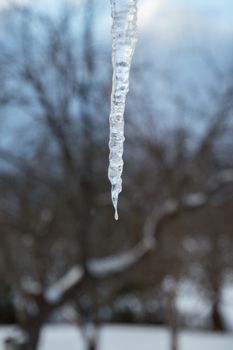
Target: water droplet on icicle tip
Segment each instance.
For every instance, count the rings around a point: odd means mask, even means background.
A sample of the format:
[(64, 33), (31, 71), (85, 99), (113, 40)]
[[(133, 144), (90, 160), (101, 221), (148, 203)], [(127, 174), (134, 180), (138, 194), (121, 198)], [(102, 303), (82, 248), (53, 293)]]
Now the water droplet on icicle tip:
[(113, 185), (111, 190), (112, 196), (112, 201), (115, 212), (114, 217), (116, 221), (119, 219), (118, 210), (117, 208), (118, 204), (118, 200), (119, 190), (120, 192), (119, 188), (116, 187), (116, 185)]
[(115, 213), (114, 217), (117, 222), (119, 218), (118, 213), (117, 207), (115, 207)]
[(118, 205), (118, 196), (122, 189), (122, 181), (121, 177), (123, 169), (123, 146), (125, 138), (124, 137), (124, 117), (126, 98), (129, 88), (129, 78), (131, 63), (137, 39), (137, 0), (111, 0), (112, 26), (112, 51), (113, 73), (113, 78), (111, 100), (111, 110), (109, 119), (110, 125), (110, 129), (109, 146), (110, 150), (108, 176), (112, 186), (111, 192), (112, 194), (112, 200), (115, 211), (115, 219), (118, 220), (117, 203)]

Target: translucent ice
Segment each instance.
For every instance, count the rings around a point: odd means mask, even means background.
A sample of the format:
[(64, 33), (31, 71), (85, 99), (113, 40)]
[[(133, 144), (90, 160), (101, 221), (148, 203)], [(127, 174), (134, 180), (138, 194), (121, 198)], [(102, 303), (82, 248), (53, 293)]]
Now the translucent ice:
[(122, 186), (123, 156), (124, 130), (124, 115), (126, 98), (129, 88), (129, 76), (132, 59), (137, 39), (137, 0), (110, 0), (113, 24), (112, 25), (112, 52), (113, 74), (113, 82), (111, 100), (110, 125), (110, 135), (109, 146), (110, 150), (108, 176), (112, 187), (111, 192), (113, 205), (115, 209), (115, 219), (118, 220), (118, 216), (117, 207), (119, 194), (122, 190)]

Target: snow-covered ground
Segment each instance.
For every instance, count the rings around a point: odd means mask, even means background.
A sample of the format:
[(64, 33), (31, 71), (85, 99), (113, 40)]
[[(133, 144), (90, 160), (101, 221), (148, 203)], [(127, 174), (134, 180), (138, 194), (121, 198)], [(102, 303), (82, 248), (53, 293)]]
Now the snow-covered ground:
[[(99, 347), (100, 350), (118, 350), (122, 349), (133, 350), (170, 350), (169, 334), (166, 329), (158, 327), (117, 326), (108, 326), (102, 328)], [(44, 329), (42, 336), (40, 350), (62, 350), (66, 349), (73, 350), (84, 350), (80, 333), (75, 326), (58, 326), (49, 326)], [(233, 334), (224, 335), (205, 332), (182, 332), (179, 337), (179, 345), (178, 350), (233, 350)], [(0, 350), (3, 350), (3, 339), (11, 332), (10, 328), (2, 327), (0, 330)]]

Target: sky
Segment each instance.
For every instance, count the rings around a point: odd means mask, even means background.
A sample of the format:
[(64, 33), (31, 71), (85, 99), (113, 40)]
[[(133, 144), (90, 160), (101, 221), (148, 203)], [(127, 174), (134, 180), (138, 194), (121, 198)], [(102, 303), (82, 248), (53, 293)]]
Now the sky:
[[(188, 29), (193, 31), (196, 36), (200, 35), (206, 37), (208, 41), (210, 36), (216, 38), (233, 38), (233, 0), (138, 0), (138, 16), (139, 30), (142, 31), (154, 30), (166, 39), (174, 39), (174, 34), (185, 32)], [(8, 5), (12, 3), (25, 4), (25, 3), (36, 4), (45, 9), (53, 11), (58, 7), (58, 3), (63, 1), (61, 0), (0, 0), (0, 8)], [(110, 16), (107, 18), (107, 12), (110, 12), (109, 0), (95, 0), (95, 1), (103, 4), (101, 8), (103, 9), (103, 20), (105, 16), (107, 21), (103, 21), (102, 27), (105, 22), (108, 27), (110, 24)], [(76, 3), (81, 2), (84, 0), (64, 0), (68, 3)], [(106, 1), (106, 7), (104, 4)]]
[(154, 25), (161, 29), (164, 34), (169, 34), (170, 30), (178, 29), (183, 22), (190, 25), (197, 25), (202, 29), (209, 28), (213, 33), (217, 33), (219, 35), (233, 35), (233, 1), (229, 0), (143, 0), (139, 1), (139, 24), (142, 26), (148, 26), (152, 27)]
[[(139, 14), (139, 21), (140, 25), (144, 25), (149, 22), (155, 19), (155, 16), (159, 21), (159, 15), (164, 11), (168, 14), (173, 15), (178, 13), (185, 18), (186, 15), (190, 16), (191, 12), (195, 17), (212, 24), (227, 31), (233, 31), (233, 0), (138, 0)], [(39, 2), (47, 7), (49, 2), (50, 6), (55, 6), (60, 0), (49, 0), (51, 1), (43, 0), (0, 0), (0, 7), (4, 7), (8, 4), (15, 3), (37, 3)], [(68, 2), (76, 3), (81, 0), (65, 0)], [(109, 0), (105, 1), (109, 3)]]

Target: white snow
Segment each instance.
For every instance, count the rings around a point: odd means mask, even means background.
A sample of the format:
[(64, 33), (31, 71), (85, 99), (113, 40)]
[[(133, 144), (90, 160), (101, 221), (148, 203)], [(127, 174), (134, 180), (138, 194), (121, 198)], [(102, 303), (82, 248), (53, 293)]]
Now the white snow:
[[(102, 328), (100, 339), (99, 350), (117, 350), (121, 349), (134, 350), (170, 350), (170, 343), (169, 332), (165, 328), (159, 327), (118, 326), (107, 326)], [(73, 350), (85, 350), (80, 331), (74, 326), (60, 325), (58, 326), (47, 326), (44, 330), (42, 334), (39, 350), (52, 350), (50, 349), (62, 350), (66, 349)], [(178, 350), (233, 350), (233, 334), (218, 334), (206, 332), (181, 332), (178, 341)], [(9, 335), (10, 329), (6, 327), (2, 327), (0, 330), (0, 350), (3, 350), (3, 340), (5, 336)]]
[(122, 181), (121, 177), (123, 169), (123, 154), (124, 132), (124, 115), (126, 98), (129, 88), (129, 76), (132, 59), (137, 39), (137, 0), (111, 0), (111, 9), (113, 22), (112, 27), (112, 52), (113, 74), (113, 82), (111, 100), (111, 110), (109, 119), (110, 125), (110, 131), (109, 146), (110, 150), (108, 176), (112, 186), (111, 191), (113, 205), (115, 209), (115, 219), (118, 220), (117, 206), (119, 193), (122, 191)]

